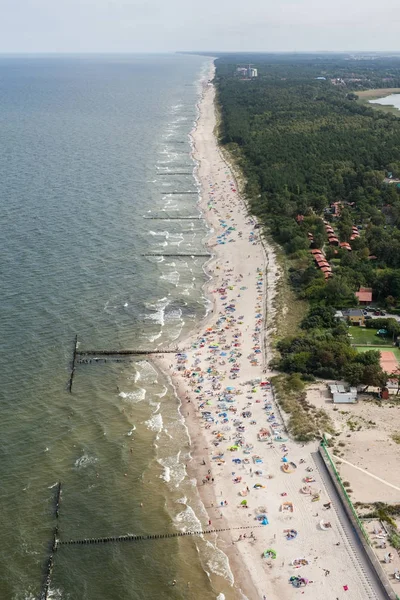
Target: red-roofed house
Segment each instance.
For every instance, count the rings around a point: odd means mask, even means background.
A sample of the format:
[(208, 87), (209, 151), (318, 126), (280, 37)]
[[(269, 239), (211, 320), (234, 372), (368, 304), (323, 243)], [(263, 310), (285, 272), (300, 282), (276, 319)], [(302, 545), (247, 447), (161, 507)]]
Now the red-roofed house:
[(328, 238), (329, 244), (334, 245), (339, 245), (339, 241), (337, 237), (333, 235), (329, 235)]
[(339, 244), (341, 248), (347, 249), (349, 251), (353, 250), (352, 249), (349, 243), (345, 242), (342, 242)]
[(360, 287), (359, 291), (355, 293), (355, 294), (358, 299), (360, 304), (364, 304), (366, 305), (371, 303), (372, 301), (372, 288), (368, 288)]

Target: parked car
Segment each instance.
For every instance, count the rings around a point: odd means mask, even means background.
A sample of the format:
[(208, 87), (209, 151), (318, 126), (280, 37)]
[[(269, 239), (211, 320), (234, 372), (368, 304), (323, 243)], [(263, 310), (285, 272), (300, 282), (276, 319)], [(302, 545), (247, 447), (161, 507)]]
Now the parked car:
[(366, 317), (365, 315), (365, 320), (369, 320), (373, 318), (372, 317), (371, 315), (367, 315)]

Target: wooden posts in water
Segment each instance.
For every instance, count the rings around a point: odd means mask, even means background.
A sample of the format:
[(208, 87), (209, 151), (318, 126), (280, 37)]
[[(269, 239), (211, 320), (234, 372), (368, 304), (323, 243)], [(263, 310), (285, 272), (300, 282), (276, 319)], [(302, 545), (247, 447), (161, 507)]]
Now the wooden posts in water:
[(173, 349), (145, 350), (125, 349), (117, 350), (80, 350), (75, 353), (80, 356), (97, 355), (144, 355), (159, 354), (172, 353), (176, 354), (180, 351), (176, 348)]
[(144, 256), (149, 257), (160, 256), (177, 258), (182, 257), (194, 257), (192, 258), (201, 257), (210, 257), (213, 255), (209, 253), (179, 253), (175, 254), (165, 253), (145, 253), (141, 255)]
[[(39, 600), (48, 600), (51, 581), (51, 577), (54, 564), (54, 555), (57, 550), (58, 544), (58, 526), (56, 526), (53, 531), (53, 536), (51, 541), (49, 545), (49, 557), (46, 564), (45, 571), (43, 586), (41, 595)], [(61, 497), (61, 493), (62, 485), (60, 481), (57, 485), (55, 495), (55, 516), (57, 520), (59, 517), (59, 512)]]
[(61, 541), (57, 544), (61, 546), (70, 545), (94, 545), (130, 541), (134, 542), (141, 541), (146, 541), (180, 537), (187, 536), (199, 536), (236, 530), (240, 530), (253, 529), (263, 527), (262, 525), (252, 525), (247, 526), (228, 528), (222, 528), (197, 531), (177, 532), (161, 534), (135, 535), (130, 534), (119, 536), (113, 536), (101, 538), (87, 538), (75, 540)]
[(51, 549), (49, 557), (46, 564), (45, 571), (44, 581), (41, 595), (39, 600), (48, 600), (49, 596), (50, 587), (51, 581), (51, 577), (54, 565), (54, 553), (56, 552), (58, 544), (57, 535), (58, 537), (58, 527), (56, 527), (53, 532), (53, 536), (51, 544)]
[(75, 363), (77, 351), (77, 347), (78, 337), (76, 334), (74, 342), (74, 347), (72, 360), (70, 376), (68, 384), (68, 389), (69, 393), (72, 393), (72, 388), (74, 375), (75, 369)]
[(62, 485), (60, 481), (57, 486), (56, 492), (55, 507), (55, 515), (58, 520), (59, 517), (59, 513), (61, 498), (61, 491)]

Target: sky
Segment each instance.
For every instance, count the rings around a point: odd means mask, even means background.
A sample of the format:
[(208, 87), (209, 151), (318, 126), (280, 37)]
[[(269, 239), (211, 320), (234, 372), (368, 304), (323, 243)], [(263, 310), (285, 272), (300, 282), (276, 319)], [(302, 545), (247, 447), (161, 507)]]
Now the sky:
[(85, 52), (114, 52), (121, 53), (142, 52), (205, 51), (209, 50), (232, 51), (352, 51), (361, 50), (400, 51), (400, 12), (397, 0), (196, 0), (91, 0), (0, 0), (0, 53)]

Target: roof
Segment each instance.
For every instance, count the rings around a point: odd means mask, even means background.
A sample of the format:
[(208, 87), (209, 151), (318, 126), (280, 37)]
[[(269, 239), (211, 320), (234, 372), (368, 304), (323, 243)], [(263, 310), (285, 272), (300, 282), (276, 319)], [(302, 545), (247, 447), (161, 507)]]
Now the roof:
[(356, 296), (360, 302), (372, 302), (372, 288), (366, 288), (360, 287), (359, 291), (355, 293)]
[(359, 316), (364, 316), (363, 310), (361, 309), (349, 309), (349, 310), (345, 312), (346, 316), (354, 316), (352, 317)]
[(392, 351), (381, 351), (380, 362), (383, 371), (389, 374), (395, 372), (399, 365), (397, 359)]
[(319, 249), (313, 249), (309, 251), (311, 252), (311, 253), (315, 255), (316, 254), (321, 254), (322, 256), (322, 251)]

